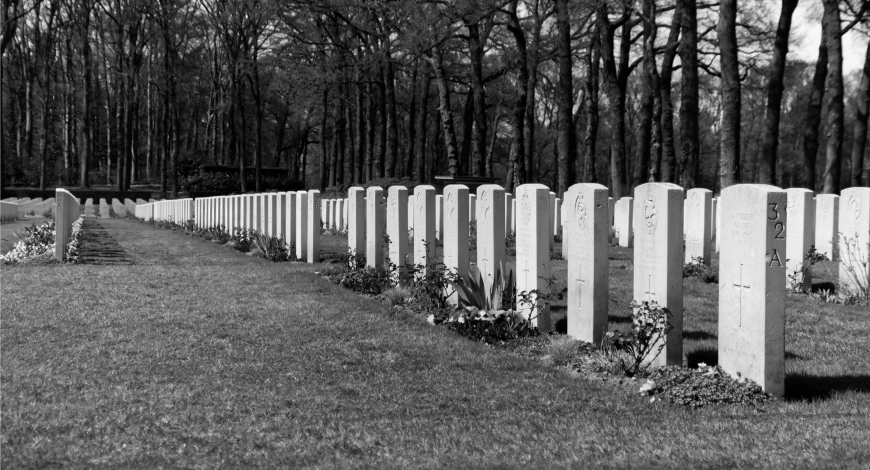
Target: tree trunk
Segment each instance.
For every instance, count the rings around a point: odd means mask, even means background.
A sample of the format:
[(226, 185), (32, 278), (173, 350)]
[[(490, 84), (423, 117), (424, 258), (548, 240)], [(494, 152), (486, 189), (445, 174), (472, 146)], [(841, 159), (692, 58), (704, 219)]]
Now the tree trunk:
[(697, 39), (697, 13), (695, 0), (677, 0), (683, 3), (681, 27), (682, 31), (682, 39), (679, 50), (681, 62), (681, 90), (680, 123), (682, 150), (681, 155), (681, 173), (680, 186), (687, 190), (696, 187), (699, 173), (699, 109), (698, 96), (699, 96)]
[(281, 113), (276, 129), (275, 147), (272, 160), (273, 162), (273, 166), (278, 167), (280, 166), (281, 156), (283, 152), (284, 138), (286, 130), (286, 127), (289, 116), (289, 107), (284, 106)]
[[(661, 85), (661, 78), (659, 74), (656, 59), (655, 46), (657, 38), (657, 29), (653, 20), (649, 36), (645, 40), (645, 59), (649, 65), (650, 85), (653, 98), (651, 133), (651, 146), (649, 182), (657, 182), (661, 180), (662, 146), (663, 135), (662, 128), (662, 121), (663, 107), (660, 93)], [(654, 20), (657, 15), (657, 7), (656, 0), (644, 0), (648, 3), (649, 13), (647, 17)]]
[(472, 143), (472, 136), (474, 124), (474, 108), (473, 97), (470, 90), (466, 96), (462, 119), (462, 141), (460, 145), (459, 173), (466, 176), (470, 175), (470, 166)]
[(508, 17), (507, 28), (514, 37), (517, 49), (514, 67), (518, 73), (515, 89), (515, 95), (512, 115), (513, 119), (513, 128), (509, 160), (509, 168), (505, 186), (506, 192), (512, 192), (520, 185), (526, 183), (525, 160), (525, 139), (524, 135), (525, 111), (527, 104), (527, 87), (529, 76), (525, 33), (519, 21), (517, 14), (517, 8), (518, 0), (512, 0), (508, 6)]
[(366, 151), (367, 135), (365, 125), (365, 104), (362, 80), (362, 73), (358, 70), (356, 86), (356, 126), (357, 132), (356, 153), (353, 172), (353, 182), (358, 185), (364, 182), (365, 175), (364, 171), (366, 158)]
[(415, 135), (417, 139), (415, 143), (416, 148), (415, 152), (416, 158), (416, 169), (417, 175), (416, 180), (418, 184), (422, 184), (427, 181), (426, 166), (426, 143), (428, 127), (427, 125), (428, 113), (429, 90), (431, 85), (432, 77), (431, 73), (424, 69), (423, 72), (424, 76), (420, 92), (420, 109), (416, 124), (417, 128)]
[(600, 37), (597, 25), (592, 25), (591, 30), (591, 37), (587, 52), (584, 56), (586, 64), (587, 75), (584, 81), (586, 121), (584, 141), (585, 156), (584, 181), (590, 183), (598, 183), (598, 178), (596, 169), (597, 137), (599, 118), (599, 85), (600, 63)]
[(558, 74), (558, 140), (557, 144), (559, 159), (558, 165), (559, 173), (557, 194), (561, 197), (575, 181), (575, 169), (576, 154), (575, 131), (573, 117), (573, 87), (571, 37), (568, 0), (559, 0), (555, 1), (559, 69)]
[(439, 108), (442, 124), (442, 128), (447, 156), (448, 164), (448, 172), (450, 176), (458, 176), (458, 148), (451, 108), (450, 103), (450, 91), (442, 60), (442, 54), (439, 46), (435, 46), (432, 52), (432, 56), (427, 58), (432, 67), (439, 96)]
[[(722, 110), (721, 127), (719, 135), (720, 144), (719, 167), (719, 184), (720, 190), (740, 182), (740, 176), (741, 87), (736, 30), (736, 22), (738, 6), (738, 0), (721, 0), (720, 13), (717, 29), (720, 50)], [(774, 83), (771, 79), (771, 88)]]
[(471, 136), (473, 150), (471, 162), (471, 175), (476, 176), (483, 176), (485, 172), (487, 126), (485, 98), (485, 90), (483, 84), (483, 75), (482, 71), (483, 51), (478, 23), (467, 23), (468, 35), (469, 54), (471, 65), (471, 89), (474, 111), (473, 119), (474, 123)]
[(416, 126), (417, 112), (416, 107), (418, 88), (417, 84), (418, 80), (418, 72), (419, 64), (415, 61), (413, 72), (411, 79), (410, 102), (409, 109), (407, 159), (404, 168), (404, 176), (409, 179), (412, 179), (416, 164)]
[(655, 65), (654, 39), (655, 23), (654, 9), (651, 0), (642, 0), (643, 47), (641, 84), (642, 90), (640, 114), (640, 126), (638, 134), (638, 158), (633, 169), (632, 188), (650, 181), (650, 174), (655, 172), (654, 168), (651, 172), (652, 150), (653, 118), (655, 102), (655, 95), (657, 91), (653, 84), (653, 69)]
[[(596, 13), (600, 38), (600, 44), (605, 86), (610, 108), (611, 142), (611, 158), (610, 162), (611, 190), (614, 198), (620, 198), (629, 194), (626, 184), (626, 154), (625, 93), (626, 77), (617, 72), (614, 50), (614, 39), (615, 27), (609, 22), (606, 2), (601, 2)], [(621, 43), (625, 43), (630, 34), (625, 34), (628, 22), (625, 23), (621, 37)], [(627, 56), (623, 55), (619, 61), (627, 60)], [(624, 71), (621, 63), (620, 71)]]
[(389, 53), (387, 53), (384, 77), (386, 122), (385, 123), (387, 135), (388, 163), (386, 170), (386, 175), (390, 177), (396, 176), (396, 168), (398, 160), (398, 130), (397, 109), (395, 87), (394, 66)]
[(318, 189), (323, 192), (328, 184), (334, 184), (334, 165), (330, 165), (331, 158), (328, 152), (328, 146), (327, 129), (329, 114), (328, 87), (324, 87), (321, 95), (322, 97), (321, 101), (322, 109), (319, 137), (320, 145), (320, 160), (318, 180)]
[(865, 61), (861, 80), (856, 99), (856, 113), (855, 122), (853, 128), (853, 136), (854, 140), (851, 157), (851, 176), (850, 187), (857, 187), (862, 186), (862, 177), (867, 136), (868, 108), (870, 104), (870, 44), (868, 44), (865, 55)]
[(825, 87), (826, 91), (827, 111), (826, 168), (825, 166), (823, 193), (830, 194), (837, 194), (840, 190), (841, 161), (844, 132), (844, 91), (842, 67), (843, 58), (840, 21), (839, 2), (835, 0), (823, 0), (824, 8), (823, 22), (826, 26), (828, 57), (828, 72)]
[(379, 63), (376, 88), (377, 92), (378, 118), (378, 142), (376, 158), (376, 177), (380, 178), (387, 176), (386, 169), (386, 157), (388, 142), (387, 138), (388, 120), (388, 116), (385, 83), (385, 66)]
[(765, 130), (762, 154), (759, 164), (759, 173), (758, 183), (776, 185), (776, 162), (778, 151), (781, 105), (784, 88), (783, 82), (788, 51), (788, 44), (793, 13), (799, 0), (782, 0), (782, 6), (774, 44), (774, 52), (771, 62), (768, 88)]
[[(825, 93), (825, 82), (828, 64), (827, 29), (826, 25), (823, 21), (822, 26), (821, 42), (819, 48), (819, 53), (814, 72), (811, 95), (808, 102), (803, 135), (803, 148), (802, 171), (803, 178), (801, 182), (802, 186), (808, 189), (815, 190), (816, 176), (816, 162), (819, 144), (819, 134), (822, 106)], [(777, 184), (773, 174), (770, 180), (773, 184)]]
[(673, 183), (676, 179), (675, 165), (676, 161), (676, 153), (674, 139), (674, 116), (672, 96), (672, 84), (673, 64), (678, 50), (682, 19), (682, 1), (676, 1), (668, 39), (663, 56), (660, 79), (659, 98), (661, 103), (662, 157), (661, 174), (660, 181)]

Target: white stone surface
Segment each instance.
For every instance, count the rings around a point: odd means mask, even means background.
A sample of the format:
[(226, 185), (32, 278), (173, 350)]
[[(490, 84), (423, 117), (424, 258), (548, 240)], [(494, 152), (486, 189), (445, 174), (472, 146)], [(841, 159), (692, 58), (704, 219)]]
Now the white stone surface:
[[(516, 188), (518, 218), (516, 237), (516, 261), (517, 309), (545, 334), (550, 328), (550, 305), (537, 304), (538, 295), (532, 292), (536, 290), (543, 295), (548, 295), (548, 279), (550, 275), (550, 265), (549, 250), (552, 238), (550, 212), (551, 202), (549, 188), (540, 184), (524, 184)], [(523, 301), (519, 296), (523, 293), (528, 293), (530, 302)]]
[(408, 260), (408, 215), (410, 211), (407, 206), (409, 200), (407, 187), (401, 186), (392, 186), (388, 188), (387, 205), (387, 234), (389, 239), (388, 252), (388, 262), (400, 267), (405, 265)]
[(477, 191), (478, 206), (476, 263), (486, 287), (486, 292), (490, 292), (493, 284), (501, 277), (506, 277), (505, 269), (505, 236), (504, 232), (505, 222), (505, 191), (501, 186), (492, 184), (478, 186)]
[(414, 212), (415, 216), (413, 237), (413, 261), (415, 265), (420, 265), (425, 266), (424, 272), (428, 271), (429, 264), (436, 261), (436, 241), (435, 237), (436, 217), (436, 191), (433, 186), (425, 185), (420, 185), (415, 188), (414, 197), (413, 199), (416, 205)]
[(633, 229), (634, 219), (633, 213), (634, 209), (633, 198), (629, 197), (623, 197), (618, 200), (615, 206), (615, 225), (617, 233), (619, 246), (624, 247), (630, 247), (634, 246), (634, 233)]
[(364, 255), (366, 252), (366, 215), (365, 192), (363, 188), (357, 186), (349, 188), (347, 201), (348, 229), (348, 248), (353, 255)]
[(296, 253), (296, 245), (299, 245), (296, 241), (296, 226), (297, 222), (296, 209), (296, 200), (297, 196), (296, 191), (290, 191), (285, 194), (287, 198), (287, 203), (284, 207), (284, 241), (288, 247), (292, 245), (294, 256)]
[(701, 257), (708, 267), (711, 263), (711, 236), (710, 232), (712, 224), (712, 192), (702, 188), (695, 188), (687, 191), (687, 196), (685, 202), (684, 212), (687, 216), (685, 220), (685, 263), (690, 263), (695, 258)]
[(809, 292), (812, 286), (812, 277), (809, 263), (806, 259), (806, 254), (814, 243), (814, 225), (813, 221), (815, 212), (813, 191), (802, 188), (786, 188), (787, 202), (788, 224), (785, 228), (784, 234), (787, 240), (786, 253), (786, 284), (788, 288), (797, 289)]
[(295, 229), (296, 235), (295, 239), (296, 245), (296, 255), (297, 259), (302, 260), (306, 259), (307, 253), (307, 247), (308, 219), (309, 215), (308, 206), (308, 195), (307, 191), (301, 190), (296, 193), (296, 224)]
[(383, 188), (374, 186), (366, 189), (366, 263), (368, 267), (384, 268), (383, 238), (386, 221), (386, 206), (383, 194)]
[[(444, 190), (443, 261), (446, 270), (468, 279), (469, 271), (469, 246), (468, 242), (469, 232), (469, 189), (464, 185), (447, 185)], [(453, 293), (449, 300), (452, 305), (457, 305), (457, 295)]]
[(838, 241), (840, 262), (839, 267), (839, 277), (840, 283), (850, 290), (867, 292), (870, 287), (870, 235), (870, 187), (853, 187), (841, 190), (839, 216), (839, 226), (840, 236)]
[(511, 236), (513, 232), (513, 195), (510, 193), (505, 193), (505, 237), (507, 238)]
[(635, 230), (633, 281), (635, 302), (655, 302), (661, 307), (667, 308), (672, 314), (671, 323), (673, 328), (664, 340), (665, 345), (660, 354), (651, 361), (654, 365), (682, 365), (683, 279), (682, 275), (684, 254), (683, 245), (683, 189), (679, 186), (669, 183), (646, 183), (635, 188), (634, 197), (636, 204), (633, 217)]
[(444, 196), (439, 193), (436, 197), (436, 204), (435, 209), (436, 215), (435, 224), (436, 238), (439, 242), (443, 240), (442, 234), (443, 222), (443, 210)]
[(815, 247), (818, 252), (824, 254), (830, 260), (835, 260), (835, 248), (838, 243), (839, 208), (840, 204), (838, 195), (830, 194), (819, 194), (816, 196), (815, 209)]
[(757, 383), (767, 392), (779, 396), (783, 396), (785, 370), (784, 365), (785, 291), (786, 275), (785, 260), (786, 240), (783, 228), (790, 222), (787, 210), (787, 196), (785, 191), (773, 186), (741, 184), (728, 187), (722, 191), (719, 206), (721, 221), (721, 253), (719, 265), (719, 278), (718, 361), (723, 370), (734, 376), (740, 375)]
[(608, 259), (610, 224), (610, 208), (608, 200), (608, 188), (600, 184), (584, 183), (571, 186), (565, 195), (565, 230), (563, 237), (571, 242), (567, 250), (563, 248), (568, 264), (568, 279), (567, 334), (579, 340), (599, 344), (608, 326), (608, 315), (609, 263)]
[(308, 219), (306, 244), (307, 248), (306, 259), (307, 263), (315, 263), (320, 261), (320, 249), (321, 221), (319, 217), (322, 213), (322, 202), (320, 190), (309, 190), (307, 203), (309, 211)]

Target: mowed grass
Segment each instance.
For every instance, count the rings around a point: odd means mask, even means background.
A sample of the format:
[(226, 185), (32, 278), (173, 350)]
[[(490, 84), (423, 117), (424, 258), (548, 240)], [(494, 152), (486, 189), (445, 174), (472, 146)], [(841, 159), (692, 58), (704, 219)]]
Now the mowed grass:
[[(199, 239), (115, 218), (101, 222), (138, 262), (132, 266), (27, 266), (2, 269), (2, 406), (2, 467), (7, 468), (62, 467), (393, 467), (536, 467), (546, 465), (589, 467), (855, 467), (870, 465), (870, 350), (870, 319), (865, 309), (822, 304), (800, 297), (787, 298), (787, 398), (758, 408), (730, 407), (695, 410), (652, 402), (637, 395), (640, 381), (600, 382), (466, 340), (443, 328), (428, 326), (420, 316), (390, 312), (384, 303), (346, 291), (314, 275), (311, 265), (269, 263)], [(689, 359), (715, 354), (717, 286), (686, 279), (686, 349)], [(611, 327), (626, 327), (631, 265), (624, 250), (613, 250), (611, 266)], [(340, 246), (340, 236), (323, 242)]]

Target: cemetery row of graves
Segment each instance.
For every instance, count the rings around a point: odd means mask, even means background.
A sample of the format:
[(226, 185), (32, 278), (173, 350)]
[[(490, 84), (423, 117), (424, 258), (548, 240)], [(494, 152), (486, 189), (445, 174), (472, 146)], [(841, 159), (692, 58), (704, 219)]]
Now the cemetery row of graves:
[[(419, 186), (411, 193), (403, 186), (350, 188), (346, 198), (323, 199), (318, 190), (224, 196), (179, 200), (99, 203), (100, 216), (131, 214), (140, 219), (176, 223), (223, 232), (255, 233), (284, 245), (298, 261), (320, 262), (322, 233), (346, 233), (349, 258), (361, 268), (382, 273), (381, 279), (401, 285), (407, 277), (425, 278), (433, 273), (448, 273), (441, 293), (445, 302), (463, 313), (459, 320), (490, 320), (501, 315), (546, 333), (552, 329), (549, 302), (553, 295), (553, 248), (561, 239), (561, 258), (566, 260), (567, 335), (585, 343), (600, 344), (608, 326), (609, 252), (611, 244), (633, 248), (634, 323), (646, 329), (646, 347), (638, 357), (646, 366), (681, 366), (683, 362), (683, 273), (685, 264), (710, 265), (713, 252), (719, 252), (718, 364), (729, 375), (750, 379), (771, 395), (783, 396), (785, 378), (785, 297), (788, 292), (812, 290), (810, 265), (817, 256), (838, 261), (840, 298), (867, 300), (870, 278), (870, 187), (847, 188), (839, 196), (760, 185), (737, 185), (725, 189), (717, 199), (706, 189), (685, 190), (673, 184), (651, 183), (639, 186), (632, 196), (613, 201), (604, 185), (576, 184), (560, 199), (544, 185), (523, 184), (511, 195), (496, 185), (482, 185), (473, 195), (465, 185), (448, 185), (440, 195), (433, 186)], [(95, 205), (89, 200), (82, 204), (66, 190), (58, 190), (55, 204), (56, 224), (55, 258), (67, 256), (75, 219), (95, 215)], [(509, 264), (507, 250), (512, 241), (515, 258)]]
[[(666, 312), (666, 316), (650, 316), (650, 321), (670, 324), (653, 332), (654, 348), (646, 359), (654, 366), (682, 365), (683, 266), (688, 262), (710, 264), (712, 250), (719, 251), (718, 363), (727, 373), (751, 379), (772, 395), (783, 395), (785, 370), (785, 295), (788, 290), (811, 290), (810, 264), (815, 251), (838, 261), (841, 295), (866, 296), (870, 251), (870, 188), (848, 188), (839, 195), (817, 195), (806, 189), (782, 189), (761, 185), (738, 185), (726, 188), (718, 199), (705, 189), (684, 190), (674, 184), (650, 183), (637, 187), (633, 197), (612, 201), (604, 185), (576, 184), (566, 193), (564, 203), (544, 185), (530, 184), (519, 186), (514, 196), (496, 185), (482, 185), (472, 195), (464, 185), (448, 185), (440, 195), (432, 186), (418, 186), (411, 195), (405, 187), (350, 188), (347, 198), (322, 199), (318, 190), (163, 201), (135, 206), (137, 218), (173, 221), (194, 220), (199, 227), (235, 227), (283, 239), (298, 259), (313, 263), (320, 260), (321, 229), (347, 232), (347, 249), (371, 268), (412, 265), (422, 277), (437, 264), (475, 288), (479, 286), (484, 294), (504, 286), (506, 240), (514, 233), (515, 246), (515, 312), (543, 332), (551, 328), (548, 302), (539, 300), (551, 294), (551, 247), (561, 236), (563, 258), (567, 260), (567, 334), (576, 339), (595, 344), (601, 342), (608, 320), (608, 251), (612, 236), (623, 246), (634, 246), (633, 291), (639, 311)], [(476, 260), (470, 260), (469, 225), (475, 225)], [(463, 304), (463, 289), (455, 289), (448, 295), (451, 305)]]

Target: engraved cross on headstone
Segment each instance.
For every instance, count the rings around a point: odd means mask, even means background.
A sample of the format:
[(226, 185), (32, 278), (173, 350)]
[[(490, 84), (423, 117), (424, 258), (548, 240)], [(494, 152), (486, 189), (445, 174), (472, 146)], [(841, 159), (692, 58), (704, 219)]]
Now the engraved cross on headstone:
[(751, 289), (751, 286), (745, 285), (742, 279), (742, 271), (743, 265), (741, 262), (740, 267), (740, 275), (739, 279), (737, 283), (732, 283), (732, 287), (738, 291), (738, 305), (739, 309), (738, 314), (738, 327), (742, 327), (742, 296), (743, 292)]
[(582, 287), (587, 283), (587, 279), (583, 279), (582, 272), (582, 266), (578, 268), (580, 271), (580, 276), (575, 280), (576, 286), (577, 284), (579, 295), (580, 293), (580, 297), (582, 300), (583, 292)]
[(646, 296), (646, 301), (651, 303), (653, 295), (654, 297), (657, 294), (653, 292), (651, 286), (651, 275), (649, 275), (648, 278), (648, 287), (646, 291), (643, 292)]

